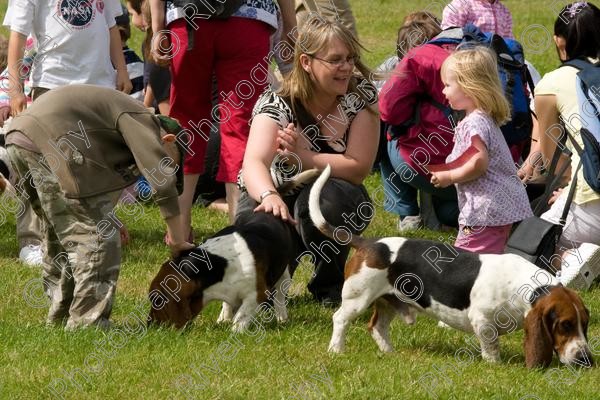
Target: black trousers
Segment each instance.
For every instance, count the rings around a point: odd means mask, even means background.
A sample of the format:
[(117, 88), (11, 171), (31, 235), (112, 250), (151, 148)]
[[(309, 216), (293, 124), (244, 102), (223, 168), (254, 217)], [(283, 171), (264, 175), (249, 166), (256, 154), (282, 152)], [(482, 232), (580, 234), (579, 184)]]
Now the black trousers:
[[(344, 279), (344, 266), (350, 249), (347, 245), (347, 232), (354, 234), (359, 234), (367, 228), (375, 213), (374, 207), (364, 186), (360, 185), (355, 185), (341, 179), (333, 178), (328, 180), (321, 193), (320, 206), (325, 219), (334, 226), (339, 228), (337, 238), (332, 239), (325, 236), (316, 228), (310, 219), (308, 205), (309, 192), (312, 185), (307, 185), (298, 195), (283, 198), (298, 225), (287, 224), (297, 241), (299, 250), (295, 259), (296, 263), (291, 268), (292, 275), (296, 266), (303, 257), (308, 256), (315, 266), (315, 272), (308, 285), (308, 289), (317, 300), (329, 299), (334, 300), (339, 300)], [(236, 224), (241, 224), (246, 220), (258, 203), (248, 196), (247, 192), (243, 192), (240, 198), (236, 219)], [(275, 221), (280, 219), (269, 214)]]

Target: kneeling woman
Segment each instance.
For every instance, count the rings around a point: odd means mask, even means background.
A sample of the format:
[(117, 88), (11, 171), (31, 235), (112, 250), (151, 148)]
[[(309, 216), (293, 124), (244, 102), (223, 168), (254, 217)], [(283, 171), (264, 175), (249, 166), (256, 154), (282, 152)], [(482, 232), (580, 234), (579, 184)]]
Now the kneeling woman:
[(240, 185), (245, 189), (240, 200), (236, 222), (241, 224), (248, 213), (257, 212), (272, 213), (275, 223), (290, 223), (288, 228), (297, 230), (300, 246), (315, 264), (315, 274), (307, 287), (317, 300), (336, 303), (340, 299), (344, 266), (349, 250), (344, 244), (346, 238), (341, 235), (339, 243), (332, 243), (315, 228), (310, 220), (308, 209), (308, 187), (296, 194), (281, 196), (275, 190), (280, 183), (296, 173), (313, 168), (323, 169), (328, 163), (332, 166), (332, 178), (322, 192), (321, 205), (324, 216), (336, 226), (344, 226), (353, 233), (359, 233), (366, 229), (373, 215), (373, 207), (362, 183), (369, 173), (374, 161), (378, 144), (379, 126), (376, 88), (365, 78), (371, 73), (360, 61), (359, 53), (361, 46), (349, 30), (338, 24), (314, 15), (300, 32), (296, 42), (293, 69), (285, 79), (279, 92), (267, 90), (255, 105), (247, 147), (240, 176)]

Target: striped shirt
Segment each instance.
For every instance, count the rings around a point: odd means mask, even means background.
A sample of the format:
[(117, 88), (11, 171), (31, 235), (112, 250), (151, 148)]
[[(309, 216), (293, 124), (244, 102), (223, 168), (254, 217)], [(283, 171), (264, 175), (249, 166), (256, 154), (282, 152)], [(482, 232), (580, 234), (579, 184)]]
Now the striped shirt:
[[(279, 10), (274, 0), (246, 0), (232, 16), (253, 19), (261, 21), (276, 29), (278, 28), (278, 16)], [(172, 0), (165, 1), (166, 13), (165, 26), (178, 19), (186, 17), (183, 8), (174, 5)]]
[(123, 52), (128, 73), (131, 82), (133, 87), (129, 95), (136, 100), (143, 101), (144, 97), (144, 84), (143, 80), (144, 70), (144, 64), (135, 52), (131, 49), (126, 46), (123, 47)]
[(514, 38), (512, 31), (513, 26), (511, 12), (498, 0), (454, 0), (444, 8), (441, 26), (443, 30), (450, 27), (462, 27), (471, 22), (485, 32), (492, 32), (507, 38)]

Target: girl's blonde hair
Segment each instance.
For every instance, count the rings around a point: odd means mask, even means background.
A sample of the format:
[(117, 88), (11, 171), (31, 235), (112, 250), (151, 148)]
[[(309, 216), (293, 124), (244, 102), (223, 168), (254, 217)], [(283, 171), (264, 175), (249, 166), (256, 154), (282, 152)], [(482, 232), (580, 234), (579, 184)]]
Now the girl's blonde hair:
[(443, 77), (448, 69), (454, 72), (459, 86), (468, 97), (472, 99), (478, 109), (480, 109), (492, 117), (493, 120), (500, 126), (504, 124), (510, 120), (511, 114), (510, 104), (506, 98), (500, 80), (497, 65), (496, 55), (489, 49), (483, 46), (478, 46), (468, 49), (455, 51), (443, 62), (441, 71)]
[[(356, 56), (354, 67), (364, 78), (370, 78), (374, 75), (369, 68), (363, 64), (360, 58), (360, 51), (363, 47), (350, 30), (341, 24), (324, 18), (317, 14), (312, 14), (301, 28), (295, 43), (293, 67), (290, 73), (285, 78), (277, 94), (283, 97), (289, 97), (294, 112), (296, 112), (294, 105), (298, 102), (306, 106), (314, 93), (314, 85), (308, 72), (303, 69), (301, 62), (301, 55), (315, 56), (320, 50), (325, 49), (334, 38), (341, 40), (349, 50), (349, 56)], [(369, 105), (369, 100), (357, 86), (357, 78), (354, 74), (350, 80), (349, 91), (355, 93)]]

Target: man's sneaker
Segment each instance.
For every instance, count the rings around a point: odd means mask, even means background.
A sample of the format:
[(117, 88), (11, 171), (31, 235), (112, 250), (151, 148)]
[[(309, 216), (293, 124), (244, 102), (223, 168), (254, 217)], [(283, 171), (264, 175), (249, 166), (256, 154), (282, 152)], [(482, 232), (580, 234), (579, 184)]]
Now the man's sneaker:
[(37, 266), (43, 264), (43, 253), (40, 245), (35, 245), (31, 244), (24, 247), (20, 250), (19, 259), (24, 263), (29, 266)]
[(577, 249), (573, 249), (565, 255), (563, 265), (559, 275), (556, 275), (562, 284), (571, 288), (579, 290), (588, 290), (596, 278), (600, 273), (600, 246), (589, 243), (583, 243)]
[(423, 221), (420, 215), (410, 216), (399, 217), (397, 226), (398, 232), (402, 232), (408, 230), (417, 230), (423, 228)]

